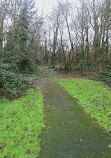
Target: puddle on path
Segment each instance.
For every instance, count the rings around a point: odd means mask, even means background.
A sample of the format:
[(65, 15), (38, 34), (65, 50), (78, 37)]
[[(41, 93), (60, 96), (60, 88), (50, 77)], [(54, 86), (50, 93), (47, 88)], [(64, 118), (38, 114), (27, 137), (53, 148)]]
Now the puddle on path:
[(44, 100), (45, 112), (45, 124), (46, 128), (42, 131), (42, 135), (41, 150), (39, 158), (111, 158), (111, 148), (108, 148), (108, 145), (111, 144), (111, 137), (106, 135), (102, 135), (103, 131), (103, 130), (99, 125), (94, 123), (94, 119), (93, 121), (89, 116), (85, 114), (80, 106), (75, 102), (74, 102), (72, 97), (66, 92), (56, 83), (49, 79), (44, 84), (45, 91), (44, 95), (45, 101)]

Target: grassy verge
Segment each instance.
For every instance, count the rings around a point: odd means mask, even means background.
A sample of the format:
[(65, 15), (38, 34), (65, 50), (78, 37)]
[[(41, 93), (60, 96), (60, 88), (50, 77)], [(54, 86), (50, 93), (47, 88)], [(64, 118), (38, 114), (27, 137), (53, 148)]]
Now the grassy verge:
[(36, 86), (36, 90), (30, 89), (27, 94), (27, 95), (16, 100), (12, 101), (6, 100), (8, 99), (2, 98), (0, 101), (0, 158), (35, 158), (40, 149), (39, 145), (39, 141), (37, 141), (38, 137), (40, 134), (41, 129), (43, 126), (43, 110), (42, 112), (43, 104), (42, 95), (38, 86)]
[(109, 87), (102, 83), (101, 82), (84, 79), (70, 79), (58, 78), (60, 79), (55, 79), (55, 81), (68, 91), (75, 99), (78, 99), (79, 103), (83, 106), (85, 111), (90, 114), (92, 118), (96, 118), (101, 124), (103, 126), (111, 130), (111, 90)]

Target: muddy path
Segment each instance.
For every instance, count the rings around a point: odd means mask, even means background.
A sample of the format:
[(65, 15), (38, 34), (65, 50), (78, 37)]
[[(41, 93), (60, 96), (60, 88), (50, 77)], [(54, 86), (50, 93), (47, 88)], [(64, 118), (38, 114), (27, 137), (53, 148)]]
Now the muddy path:
[(42, 79), (40, 82), (44, 92), (44, 115), (45, 127), (42, 132), (41, 151), (39, 157), (40, 158), (111, 158), (111, 150), (110, 146), (111, 142), (111, 137), (103, 134), (103, 129), (92, 119), (86, 114), (84, 113), (82, 108), (78, 105), (70, 95), (66, 92), (56, 83), (51, 79)]

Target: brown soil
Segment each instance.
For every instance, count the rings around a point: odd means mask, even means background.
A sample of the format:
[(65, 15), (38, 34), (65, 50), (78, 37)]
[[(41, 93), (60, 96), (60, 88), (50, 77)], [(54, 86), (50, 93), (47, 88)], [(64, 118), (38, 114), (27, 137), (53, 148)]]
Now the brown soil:
[(88, 72), (84, 75), (85, 76), (81, 75), (81, 73), (74, 72), (76, 73), (72, 72), (67, 72), (63, 70), (57, 69), (55, 71), (57, 74), (58, 75), (65, 78), (84, 78), (98, 74), (100, 72)]

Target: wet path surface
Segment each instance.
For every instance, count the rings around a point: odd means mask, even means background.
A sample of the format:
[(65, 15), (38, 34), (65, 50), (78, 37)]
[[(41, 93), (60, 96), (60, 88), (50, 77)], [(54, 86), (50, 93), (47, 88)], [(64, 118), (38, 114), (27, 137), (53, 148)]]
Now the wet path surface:
[(111, 137), (110, 137), (106, 135), (102, 135), (103, 131), (99, 125), (95, 123), (93, 119), (91, 119), (88, 115), (84, 113), (82, 109), (67, 92), (66, 92), (56, 83), (48, 79), (46, 83), (44, 83), (44, 91), (45, 91), (44, 95), (45, 101), (44, 100), (45, 108), (45, 124), (46, 128), (43, 129), (42, 135), (41, 150), (39, 158), (111, 158), (111, 148), (107, 147), (111, 144)]

